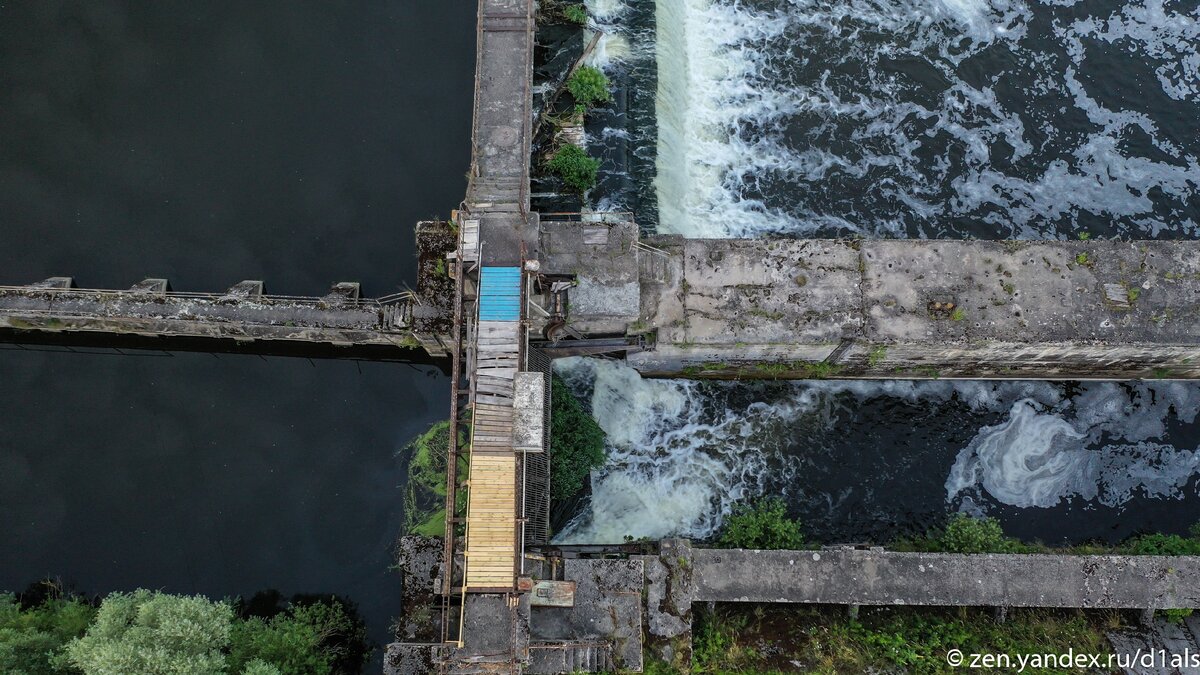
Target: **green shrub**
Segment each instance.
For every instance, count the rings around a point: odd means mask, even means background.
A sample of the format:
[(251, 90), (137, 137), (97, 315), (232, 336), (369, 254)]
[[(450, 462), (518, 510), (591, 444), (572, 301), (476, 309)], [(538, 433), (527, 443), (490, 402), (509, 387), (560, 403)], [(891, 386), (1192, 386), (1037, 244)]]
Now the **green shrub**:
[(800, 549), (805, 545), (799, 521), (787, 517), (785, 504), (782, 499), (775, 497), (762, 499), (752, 505), (746, 504), (738, 505), (726, 521), (716, 541), (717, 546), (724, 548), (762, 549)]
[(137, 673), (145, 675), (206, 675), (226, 672), (226, 657), (223, 651), (228, 644), (234, 613), (229, 603), (212, 601), (201, 596), (175, 596), (138, 589), (132, 593), (113, 593), (105, 598), (86, 634), (68, 644), (66, 650), (70, 663), (88, 675), (106, 675), (112, 673)]
[(80, 599), (51, 597), (34, 606), (23, 609), (13, 594), (0, 594), (0, 672), (18, 675), (54, 675), (78, 672), (67, 661), (64, 648), (70, 641), (84, 634), (95, 613), (95, 608)]
[(955, 553), (1011, 553), (1022, 552), (1023, 548), (1019, 541), (1005, 535), (998, 521), (992, 518), (983, 518), (979, 519), (963, 514), (956, 514), (947, 525), (944, 531), (938, 539), (940, 551)]
[[(352, 662), (366, 651), (365, 630), (362, 623), (347, 613), (341, 603), (332, 600), (308, 604), (293, 604), (285, 611), (270, 618), (250, 617), (235, 624), (231, 635), (230, 662), (237, 671), (248, 672), (255, 662), (269, 665), (282, 675), (327, 675), (337, 672), (358, 672), (356, 667), (337, 668), (339, 660)], [(342, 664), (356, 666), (361, 664)]]
[(552, 499), (566, 499), (578, 493), (583, 487), (592, 469), (602, 466), (607, 458), (605, 433), (574, 396), (562, 379), (555, 375), (552, 380), (551, 407), (550, 464), (551, 468), (550, 491)]
[(588, 20), (588, 16), (586, 8), (582, 5), (576, 4), (571, 4), (563, 7), (562, 12), (563, 16), (568, 22), (581, 25), (585, 25)]
[(576, 103), (590, 107), (610, 101), (612, 97), (609, 88), (609, 80), (600, 69), (590, 66), (582, 66), (573, 73), (567, 83), (567, 88)]
[(1193, 538), (1187, 538), (1176, 535), (1171, 535), (1155, 533), (1137, 536), (1123, 543), (1117, 550), (1121, 553), (1132, 555), (1167, 555), (1171, 556), (1186, 555), (1200, 555), (1200, 540)]
[[(229, 601), (216, 602), (201, 596), (184, 596), (139, 590), (129, 593), (111, 593), (96, 610), (77, 600), (47, 601), (40, 610), (19, 612), (10, 595), (0, 597), (0, 667), (4, 673), (31, 675), (70, 673), (97, 675), (136, 673), (140, 675), (217, 675), (234, 672), (243, 675), (282, 675), (358, 673), (367, 650), (365, 627), (350, 608), (335, 599), (295, 603), (266, 619), (255, 617), (240, 619)], [(18, 632), (28, 638), (30, 626), (40, 628), (43, 638), (14, 645), (9, 629), (22, 624), (26, 630)], [(28, 652), (24, 648), (36, 642), (37, 652)]]
[(568, 188), (578, 193), (584, 193), (595, 184), (600, 162), (596, 159), (591, 157), (582, 149), (577, 146), (568, 144), (560, 147), (548, 163), (549, 170), (560, 178)]

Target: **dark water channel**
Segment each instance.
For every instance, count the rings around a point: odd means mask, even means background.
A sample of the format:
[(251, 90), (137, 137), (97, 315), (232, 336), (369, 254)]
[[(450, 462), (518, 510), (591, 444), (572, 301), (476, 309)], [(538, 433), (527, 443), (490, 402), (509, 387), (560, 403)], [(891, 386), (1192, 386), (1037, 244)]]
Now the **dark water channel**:
[[(168, 277), (176, 291), (222, 290), (242, 279), (264, 279), (270, 292), (315, 296), (339, 280), (361, 280), (365, 294), (384, 295), (414, 281), (413, 226), (418, 219), (445, 214), (462, 198), (468, 161), (475, 18), (473, 2), (87, 2), (12, 2), (0, 4), (0, 284), (22, 284), (57, 275), (73, 275), (81, 286), (125, 288), (146, 277)], [(398, 577), (388, 571), (390, 546), (403, 524), (397, 448), (446, 412), (448, 382), (435, 367), (192, 354), (130, 356), (0, 350), (0, 589), (18, 590), (43, 575), (59, 576), (89, 594), (145, 587), (222, 597), (272, 588), (291, 593), (338, 593), (357, 602), (375, 641), (384, 642), (398, 603)]]

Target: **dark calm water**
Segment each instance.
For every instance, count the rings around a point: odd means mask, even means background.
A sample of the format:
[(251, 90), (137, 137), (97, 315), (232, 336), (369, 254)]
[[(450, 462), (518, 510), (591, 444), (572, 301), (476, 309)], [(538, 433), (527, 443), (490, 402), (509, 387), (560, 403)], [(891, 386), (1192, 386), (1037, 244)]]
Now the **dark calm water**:
[[(0, 284), (26, 283), (57, 275), (74, 275), (81, 286), (124, 288), (147, 276), (168, 277), (176, 290), (221, 290), (242, 279), (265, 279), (270, 292), (319, 295), (335, 280), (359, 280), (368, 295), (389, 294), (414, 280), (413, 226), (418, 219), (444, 214), (461, 200), (468, 166), (475, 6), (464, 2), (86, 2), (9, 2), (0, 4)], [(18, 589), (42, 575), (60, 576), (91, 594), (142, 586), (221, 597), (274, 588), (290, 593), (340, 593), (358, 603), (376, 641), (383, 642), (398, 605), (398, 578), (387, 570), (391, 543), (401, 530), (401, 471), (393, 454), (407, 439), (445, 414), (448, 384), (436, 368), (187, 354), (163, 357), (0, 351), (0, 589)]]

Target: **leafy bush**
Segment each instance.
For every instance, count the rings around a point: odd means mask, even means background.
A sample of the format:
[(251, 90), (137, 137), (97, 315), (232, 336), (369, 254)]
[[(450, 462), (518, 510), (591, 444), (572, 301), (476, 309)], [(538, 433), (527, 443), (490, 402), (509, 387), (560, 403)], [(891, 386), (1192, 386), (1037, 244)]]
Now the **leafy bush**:
[(333, 599), (329, 601), (309, 604), (294, 604), (286, 610), (270, 618), (250, 617), (235, 624), (231, 635), (230, 662), (235, 669), (248, 674), (255, 662), (271, 666), (282, 675), (327, 675), (337, 672), (358, 672), (362, 654), (366, 651), (364, 626), (346, 611), (342, 604)]
[(1156, 533), (1137, 536), (1123, 543), (1119, 548), (1118, 552), (1133, 555), (1166, 555), (1170, 556), (1187, 555), (1200, 555), (1200, 540), (1194, 537), (1188, 538), (1175, 535), (1160, 534)]
[(563, 7), (562, 12), (564, 18), (568, 21), (575, 24), (584, 25), (588, 22), (588, 15), (585, 7), (578, 4), (571, 4)]
[(550, 490), (552, 499), (560, 500), (569, 498), (581, 490), (592, 469), (602, 466), (607, 458), (605, 433), (574, 396), (562, 379), (555, 375), (552, 381), (551, 404), (551, 434), (550, 438), (551, 468)]
[(779, 498), (765, 498), (751, 505), (743, 504), (736, 507), (734, 512), (726, 521), (715, 543), (722, 548), (765, 549), (800, 549), (805, 545), (799, 521), (787, 517), (785, 502)]
[(95, 608), (78, 598), (48, 597), (34, 606), (23, 608), (13, 594), (0, 594), (0, 672), (16, 675), (54, 675), (78, 672), (67, 661), (64, 648), (71, 640), (83, 635), (95, 614)]
[(612, 97), (609, 88), (609, 80), (600, 69), (590, 66), (582, 66), (573, 73), (567, 83), (567, 88), (576, 103), (590, 107), (610, 101)]
[(583, 193), (595, 185), (600, 162), (596, 159), (591, 157), (582, 149), (575, 145), (567, 144), (558, 149), (547, 165), (550, 171), (557, 176), (572, 190), (578, 193)]
[(956, 514), (947, 525), (939, 540), (941, 551), (953, 553), (1013, 553), (1024, 552), (1020, 542), (1005, 535), (998, 521), (992, 518), (974, 518), (965, 514)]

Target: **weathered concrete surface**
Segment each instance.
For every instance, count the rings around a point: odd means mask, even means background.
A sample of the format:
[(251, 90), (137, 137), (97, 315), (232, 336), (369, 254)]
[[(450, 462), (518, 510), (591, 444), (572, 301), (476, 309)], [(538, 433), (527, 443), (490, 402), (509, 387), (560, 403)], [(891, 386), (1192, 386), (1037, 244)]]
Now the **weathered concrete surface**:
[[(577, 286), (570, 290), (567, 316), (571, 325), (581, 333), (610, 332), (615, 326), (621, 330), (638, 320), (641, 302), (641, 285), (639, 271), (639, 257), (633, 246), (638, 239), (638, 227), (631, 217), (614, 214), (586, 214), (582, 222), (544, 221), (540, 222), (538, 254), (543, 270), (553, 274), (575, 275)], [(536, 299), (548, 314), (552, 311), (544, 298)]]
[(660, 541), (659, 556), (641, 556), (644, 565), (646, 590), (645, 595), (646, 611), (644, 625), (646, 647), (655, 657), (682, 672), (690, 671), (691, 655), (692, 599), (695, 594), (691, 543), (680, 538)]
[[(530, 614), (531, 658), (529, 672), (576, 672), (581, 669), (611, 671), (614, 667), (624, 670), (640, 671), (642, 663), (642, 592), (644, 585), (644, 569), (642, 560), (603, 560), (569, 559), (564, 561), (563, 579), (576, 582), (574, 606), (569, 608), (549, 607), (534, 607)], [(607, 664), (594, 656), (609, 654), (612, 662)]]
[(528, 216), (529, 157), (530, 153), (532, 64), (534, 39), (531, 0), (482, 0), (479, 5), (480, 27), (478, 37), (472, 165), (466, 203), (467, 209), (480, 219), (480, 254), (483, 265), (516, 265), (520, 263), (522, 242), (532, 247), (536, 239), (536, 220)]
[(876, 241), (791, 240), (689, 240), (659, 236), (647, 242), (672, 254), (657, 279), (642, 269), (640, 323), (658, 328), (656, 349), (631, 356), (629, 362), (645, 374), (717, 377), (837, 377), (908, 378), (937, 377), (1045, 379), (1104, 378), (1200, 378), (1200, 241), (1098, 242)]
[[(1197, 669), (1189, 661), (1200, 654), (1200, 618), (1190, 616), (1178, 623), (1159, 618), (1137, 629), (1131, 628), (1109, 631), (1107, 635), (1115, 653), (1124, 656), (1120, 663), (1125, 665), (1122, 672), (1132, 675), (1175, 675), (1179, 673), (1194, 673)], [(1186, 653), (1190, 659), (1174, 666), (1169, 660), (1173, 655), (1183, 658)], [(1168, 661), (1156, 657), (1163, 653)]]
[(8, 333), (4, 339), (16, 342), (37, 338), (33, 333), (53, 334), (126, 335), (158, 337), (164, 350), (193, 341), (230, 340), (241, 342), (320, 343), (343, 347), (381, 347), (410, 351), (422, 346), (409, 329), (411, 304), (406, 298), (387, 303), (331, 294), (322, 298), (295, 298), (246, 292), (253, 287), (261, 288), (261, 282), (244, 282), (222, 294), (179, 294), (158, 290), (103, 291), (68, 288), (20, 287), (0, 287), (0, 332)]
[(774, 551), (693, 549), (694, 602), (786, 602), (861, 605), (908, 605), (1166, 609), (1200, 607), (1200, 557), (1031, 555), (1027, 554), (979, 555), (888, 552), (875, 550)]

